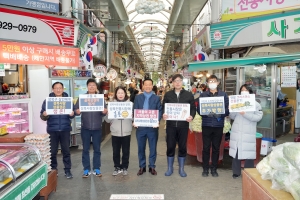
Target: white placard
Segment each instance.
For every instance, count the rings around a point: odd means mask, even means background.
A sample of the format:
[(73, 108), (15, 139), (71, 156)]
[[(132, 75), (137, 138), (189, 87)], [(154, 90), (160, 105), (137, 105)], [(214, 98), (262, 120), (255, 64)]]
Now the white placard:
[(245, 111), (243, 112), (252, 111), (256, 111), (256, 105), (255, 98), (255, 94), (249, 94), (245, 95), (233, 95), (229, 96), (229, 112), (238, 112)]
[(46, 109), (47, 115), (56, 115), (71, 114), (73, 110), (73, 98), (71, 97), (47, 97), (46, 100)]
[(148, 110), (138, 109), (134, 109), (134, 122), (135, 126), (140, 127), (157, 127), (159, 124), (159, 110)]
[(211, 113), (212, 112), (216, 114), (225, 114), (225, 112), (224, 97), (222, 96), (220, 97), (201, 97), (199, 98), (200, 110), (200, 114), (203, 115), (207, 115)]
[(80, 112), (90, 112), (103, 111), (104, 109), (104, 95), (102, 94), (80, 94), (79, 97), (79, 106)]
[(133, 103), (131, 102), (108, 102), (108, 119), (132, 119), (132, 111)]
[(167, 120), (185, 121), (190, 115), (190, 104), (171, 103), (170, 103), (166, 103), (165, 106), (165, 112), (168, 116)]
[(296, 87), (297, 78), (296, 67), (297, 66), (289, 66), (287, 67), (281, 67), (281, 87)]

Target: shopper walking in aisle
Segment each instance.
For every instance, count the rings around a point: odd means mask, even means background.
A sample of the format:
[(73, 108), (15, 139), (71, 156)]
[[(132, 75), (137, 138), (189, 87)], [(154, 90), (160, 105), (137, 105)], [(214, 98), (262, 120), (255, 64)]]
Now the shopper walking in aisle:
[[(256, 157), (256, 129), (257, 123), (262, 119), (263, 115), (261, 105), (257, 102), (255, 102), (256, 111), (252, 112), (233, 112), (229, 114), (230, 118), (234, 120), (231, 130), (230, 139), (230, 146), (229, 155), (233, 157), (232, 163), (232, 167), (233, 173), (232, 178), (236, 178), (240, 177), (241, 173), (241, 160), (245, 160), (244, 168), (254, 168), (254, 160)], [(240, 95), (244, 95), (253, 94), (252, 88), (245, 84), (241, 86), (239, 93)]]
[(174, 89), (167, 92), (164, 97), (163, 102), (163, 109), (166, 103), (185, 103), (190, 104), (190, 116), (184, 121), (174, 121), (168, 120), (168, 116), (165, 112), (162, 119), (167, 120), (166, 126), (167, 142), (167, 153), (166, 151), (167, 157), (168, 169), (165, 173), (165, 176), (170, 176), (173, 172), (173, 166), (175, 154), (176, 144), (178, 143), (179, 148), (178, 153), (179, 173), (181, 177), (186, 177), (187, 175), (184, 170), (184, 165), (187, 153), (187, 146), (186, 148), (188, 134), (189, 124), (193, 119), (195, 115), (196, 111), (193, 93), (187, 91), (183, 89), (183, 76), (180, 74), (175, 74), (172, 78), (172, 82)]
[[(229, 115), (229, 111), (228, 107), (229, 101), (227, 94), (217, 88), (220, 83), (218, 79), (215, 75), (211, 75), (207, 80), (209, 90), (201, 92), (200, 98), (211, 97), (218, 97), (222, 96), (224, 98), (224, 102), (225, 114), (217, 114), (212, 112), (208, 115), (202, 115), (202, 130), (203, 150), (202, 154), (203, 162), (203, 171), (202, 176), (207, 177), (209, 173), (210, 150), (212, 146), (212, 156), (211, 175), (214, 177), (218, 177), (217, 168), (219, 158), (219, 154), (220, 146), (223, 134), (224, 118)], [(200, 105), (197, 109), (200, 115)]]
[[(40, 113), (40, 117), (42, 120), (47, 121), (47, 132), (50, 136), (50, 142), (51, 162), (51, 166), (52, 170), (57, 170), (57, 153), (59, 144), (61, 145), (61, 149), (63, 156), (64, 169), (66, 178), (70, 179), (73, 177), (71, 171), (71, 158), (69, 146), (70, 144), (70, 131), (72, 130), (71, 123), (71, 119), (74, 118), (74, 111), (70, 114), (62, 115), (48, 115), (46, 111), (46, 100), (44, 100)], [(52, 91), (49, 95), (49, 97), (68, 97), (68, 94), (64, 92), (64, 85), (60, 82), (55, 82), (52, 86)]]
[[(102, 117), (106, 115), (107, 111), (105, 102), (104, 105), (104, 111), (95, 111), (81, 112), (79, 108), (79, 98), (75, 105), (76, 115), (81, 115), (81, 135), (83, 148), (82, 155), (82, 162), (84, 169), (83, 177), (86, 178), (91, 174), (90, 159), (89, 153), (91, 138), (92, 140), (94, 153), (93, 154), (93, 174), (97, 176), (102, 176), (100, 169), (101, 165), (101, 158), (100, 160), (101, 154), (100, 147), (102, 139)], [(88, 89), (87, 94), (97, 94), (97, 82), (93, 79), (87, 79), (87, 87)]]
[[(136, 134), (138, 146), (138, 150), (139, 166), (140, 168), (137, 174), (138, 176), (143, 174), (146, 170), (146, 158), (145, 153), (146, 143), (148, 139), (150, 152), (149, 155), (149, 172), (153, 175), (158, 175), (155, 169), (155, 165), (157, 154), (156, 147), (157, 149), (158, 131), (159, 123), (154, 127), (137, 127), (134, 125), (137, 129)], [(161, 119), (162, 113), (162, 109), (159, 97), (153, 93), (152, 89), (153, 87), (153, 81), (150, 79), (145, 79), (143, 82), (143, 93), (136, 96), (134, 103), (134, 109), (155, 110), (159, 110), (159, 120)]]
[[(128, 171), (127, 171), (129, 163), (130, 150), (130, 146), (132, 127), (132, 119), (109, 119), (106, 115), (105, 120), (105, 121), (111, 124), (110, 129), (112, 137), (113, 157), (114, 164), (115, 170), (114, 168), (113, 176), (115, 176), (122, 173), (124, 175), (128, 175)], [(124, 87), (119, 86), (115, 90), (114, 97), (114, 101), (117, 102), (122, 102), (129, 101), (129, 98)], [(120, 165), (120, 152), (122, 148), (122, 162)]]

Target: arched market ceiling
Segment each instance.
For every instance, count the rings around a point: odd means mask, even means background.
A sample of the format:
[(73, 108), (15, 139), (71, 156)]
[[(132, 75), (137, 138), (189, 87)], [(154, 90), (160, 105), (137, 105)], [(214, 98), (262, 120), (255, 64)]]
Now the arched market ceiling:
[(154, 69), (159, 67), (159, 63), (163, 49), (164, 44), (165, 42), (168, 25), (170, 18), (172, 12), (168, 8), (172, 8), (175, 0), (163, 0), (164, 5), (164, 9), (158, 13), (152, 14), (139, 14), (136, 9), (136, 5), (139, 0), (122, 0), (125, 8), (128, 14), (129, 20), (129, 24), (138, 43), (139, 44), (147, 65), (149, 65), (149, 61), (155, 61), (155, 65)]

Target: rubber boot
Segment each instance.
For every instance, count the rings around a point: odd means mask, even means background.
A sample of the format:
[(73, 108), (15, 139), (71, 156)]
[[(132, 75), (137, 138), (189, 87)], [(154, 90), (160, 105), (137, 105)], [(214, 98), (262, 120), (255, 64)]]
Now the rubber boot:
[(181, 177), (186, 177), (187, 175), (184, 170), (184, 165), (186, 157), (178, 157), (179, 169), (179, 173)]
[(168, 170), (165, 172), (165, 176), (171, 176), (173, 172), (173, 169), (174, 157), (167, 157), (168, 166)]

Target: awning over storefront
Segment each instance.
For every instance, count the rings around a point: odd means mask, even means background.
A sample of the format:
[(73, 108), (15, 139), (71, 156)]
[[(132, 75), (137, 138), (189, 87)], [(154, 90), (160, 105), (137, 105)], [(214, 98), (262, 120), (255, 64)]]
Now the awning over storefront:
[(289, 54), (274, 55), (263, 57), (250, 57), (234, 59), (227, 59), (210, 61), (198, 62), (193, 62), (189, 63), (189, 71), (199, 71), (217, 69), (221, 69), (231, 67), (254, 65), (262, 64), (275, 63), (290, 62), (295, 60), (299, 60), (300, 63), (300, 51), (299, 53)]

